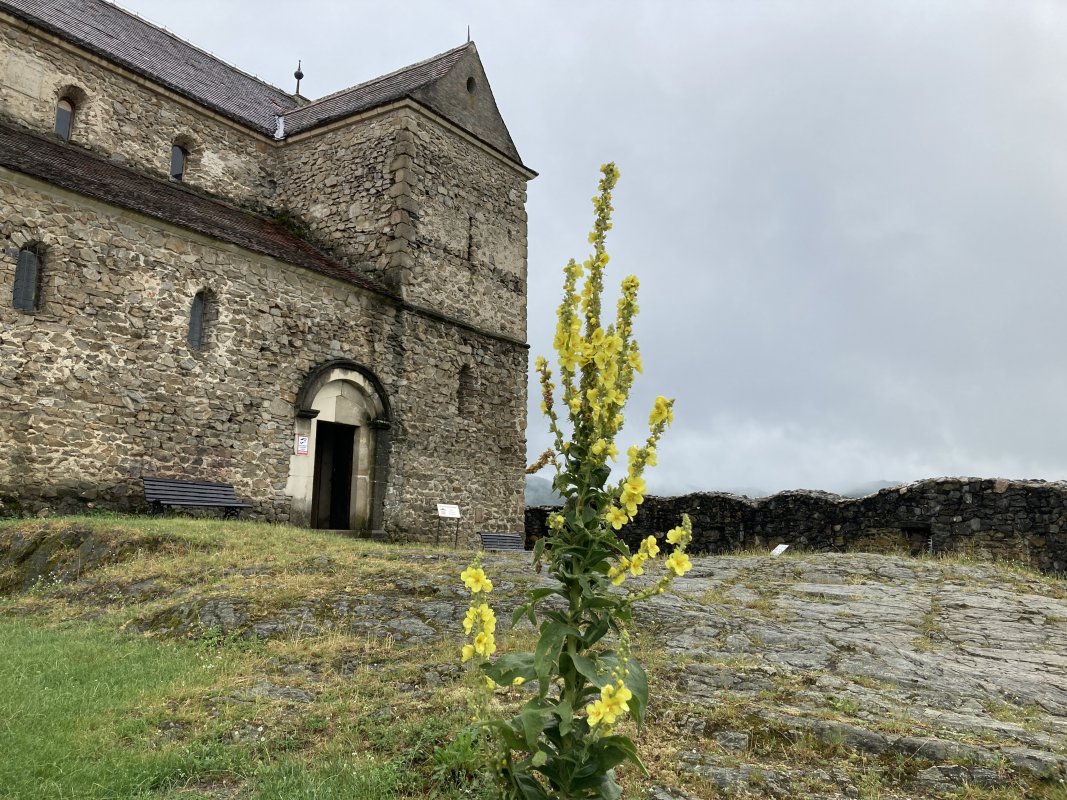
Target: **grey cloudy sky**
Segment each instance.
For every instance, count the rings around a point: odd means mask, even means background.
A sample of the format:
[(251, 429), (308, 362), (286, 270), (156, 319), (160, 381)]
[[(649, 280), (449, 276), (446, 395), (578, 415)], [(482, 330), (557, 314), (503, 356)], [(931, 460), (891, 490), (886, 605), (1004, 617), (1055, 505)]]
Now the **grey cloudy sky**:
[[(528, 190), (531, 354), (548, 353), (563, 262), (584, 255), (598, 165), (614, 159), (622, 170), (610, 247), (614, 282), (630, 271), (643, 280), (638, 331), (648, 369), (636, 388), (629, 417), (642, 419), (656, 393), (677, 397), (676, 419), (649, 484), (658, 492), (737, 487), (843, 489), (879, 479), (909, 480), (946, 474), (1067, 478), (1066, 366), (1067, 313), (1067, 2), (965, 0), (632, 2), (415, 0), (397, 3), (121, 0), (126, 7), (272, 83), (289, 89), (297, 57), (304, 60), (304, 94), (320, 96), (461, 44), (469, 23), (504, 117), (525, 161), (541, 173)], [(532, 401), (529, 432), (531, 455), (546, 446), (544, 426)]]

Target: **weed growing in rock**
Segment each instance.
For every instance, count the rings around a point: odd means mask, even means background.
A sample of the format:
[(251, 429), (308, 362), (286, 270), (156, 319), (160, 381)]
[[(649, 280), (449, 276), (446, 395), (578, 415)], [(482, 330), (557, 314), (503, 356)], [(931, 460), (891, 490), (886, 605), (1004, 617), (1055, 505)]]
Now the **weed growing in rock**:
[[(603, 166), (590, 241), (594, 251), (584, 263), (568, 262), (554, 343), (562, 387), (559, 412), (552, 369), (543, 357), (535, 361), (543, 392), (543, 407), (555, 445), (541, 460), (555, 467), (554, 489), (565, 499), (562, 511), (549, 516), (550, 537), (537, 543), (533, 557), (539, 566), (544, 558), (555, 585), (530, 591), (512, 618), (513, 625), (525, 615), (540, 631), (534, 652), (509, 653), (492, 662), (494, 616), (478, 595), (493, 589), (479, 562), (472, 564), (461, 576), (473, 599), (463, 627), (470, 641), (463, 646), (462, 659), (476, 666), (492, 688), (520, 686), (528, 698), (514, 717), (498, 718), (489, 703), (478, 704), (481, 730), (493, 744), (492, 769), (503, 797), (509, 800), (561, 800), (622, 797), (613, 768), (628, 761), (645, 770), (631, 739), (616, 732), (616, 725), (629, 716), (642, 728), (648, 700), (647, 675), (631, 651), (628, 629), (634, 604), (663, 592), (673, 579), (692, 567), (685, 549), (692, 536), (688, 518), (667, 534), (665, 543), (649, 535), (633, 553), (615, 534), (635, 517), (646, 492), (643, 471), (656, 463), (656, 445), (673, 418), (673, 400), (657, 397), (648, 419), (649, 433), (643, 445), (629, 448), (626, 476), (611, 482), (611, 463), (619, 455), (614, 441), (624, 422), (623, 411), (635, 376), (643, 368), (633, 330), (638, 282), (634, 276), (625, 277), (613, 322), (602, 322), (603, 275), (609, 259), (604, 244), (611, 223), (611, 194), (619, 175), (613, 163)], [(658, 566), (660, 577), (629, 592), (616, 588)], [(658, 562), (662, 546), (673, 550)]]

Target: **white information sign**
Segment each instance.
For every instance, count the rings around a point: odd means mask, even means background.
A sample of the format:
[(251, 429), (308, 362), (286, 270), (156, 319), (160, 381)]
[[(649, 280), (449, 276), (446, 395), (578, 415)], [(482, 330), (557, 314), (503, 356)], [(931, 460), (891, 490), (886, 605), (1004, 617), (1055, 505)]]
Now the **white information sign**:
[(309, 455), (309, 436), (305, 435), (299, 435), (297, 438), (297, 455)]
[(437, 506), (438, 516), (441, 518), (453, 518), (457, 519), (461, 517), (459, 506), (454, 504), (443, 504), (439, 503)]
[(777, 556), (783, 553), (789, 548), (789, 544), (780, 544), (771, 551), (770, 556)]

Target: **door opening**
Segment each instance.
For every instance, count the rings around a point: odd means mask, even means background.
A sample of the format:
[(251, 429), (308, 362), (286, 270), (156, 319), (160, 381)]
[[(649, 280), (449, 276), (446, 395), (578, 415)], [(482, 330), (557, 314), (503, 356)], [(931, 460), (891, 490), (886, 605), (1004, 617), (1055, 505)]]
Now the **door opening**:
[(350, 522), (353, 488), (352, 483), (355, 437), (358, 426), (322, 421), (317, 421), (315, 439), (314, 491), (312, 505), (312, 519), (315, 527), (338, 530), (348, 530), (352, 526)]

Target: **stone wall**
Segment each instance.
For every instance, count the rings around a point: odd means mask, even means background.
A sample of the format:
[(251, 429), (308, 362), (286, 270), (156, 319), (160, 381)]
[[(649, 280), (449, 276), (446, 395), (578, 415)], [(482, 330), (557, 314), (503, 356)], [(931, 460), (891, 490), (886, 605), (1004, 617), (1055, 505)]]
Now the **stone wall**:
[(526, 334), (527, 229), (525, 178), (514, 169), (476, 145), (450, 133), (430, 120), (418, 120), (415, 136), (416, 153), (410, 168), (409, 195), (414, 204), (411, 249), (413, 264), (403, 288), (406, 299), (422, 306), (435, 308), (470, 323), (525, 342)]
[[(20, 211), (0, 218), (0, 286), (11, 287), (18, 248), (37, 241), (43, 245), (42, 303), (39, 312), (27, 315), (0, 303), (0, 445), (0, 491), (8, 510), (72, 512), (91, 504), (124, 508), (141, 505), (141, 474), (211, 479), (235, 483), (238, 496), (255, 504), (255, 518), (288, 521), (290, 499), (285, 490), (294, 446), (294, 402), (307, 376), (319, 364), (343, 357), (360, 363), (377, 374), (392, 405), (394, 431), (384, 512), (389, 533), (411, 538), (432, 536), (436, 502), (459, 502), (464, 509), (463, 536), (470, 537), (478, 524), (514, 528), (521, 514), (524, 396), (515, 383), (525, 375), (525, 349), (408, 312), (360, 288), (82, 198), (20, 175), (1, 172), (0, 206)], [(192, 351), (186, 344), (190, 303), (205, 288), (217, 303), (204, 351)], [(466, 366), (474, 380), (465, 415), (456, 415), (460, 371)]]
[[(982, 558), (1024, 563), (1040, 570), (1057, 573), (1067, 572), (1067, 483), (968, 478), (939, 478), (881, 491), (856, 500), (822, 492), (784, 492), (767, 498), (751, 499), (723, 493), (702, 493), (676, 497), (648, 497), (634, 522), (623, 530), (625, 539), (633, 548), (640, 538), (674, 528), (684, 512), (692, 518), (694, 532), (693, 553), (719, 553), (737, 549), (785, 544), (804, 550), (932, 553), (964, 553)], [(544, 536), (548, 507), (526, 509), (527, 538)]]
[(276, 186), (276, 148), (270, 141), (167, 93), (150, 83), (83, 54), (78, 54), (42, 36), (29, 33), (21, 23), (0, 24), (0, 118), (44, 132), (54, 130), (56, 104), (62, 92), (73, 87), (79, 96), (70, 141), (140, 171), (162, 177), (169, 177), (172, 144), (180, 137), (190, 153), (184, 183), (241, 204), (264, 208), (272, 204)]

